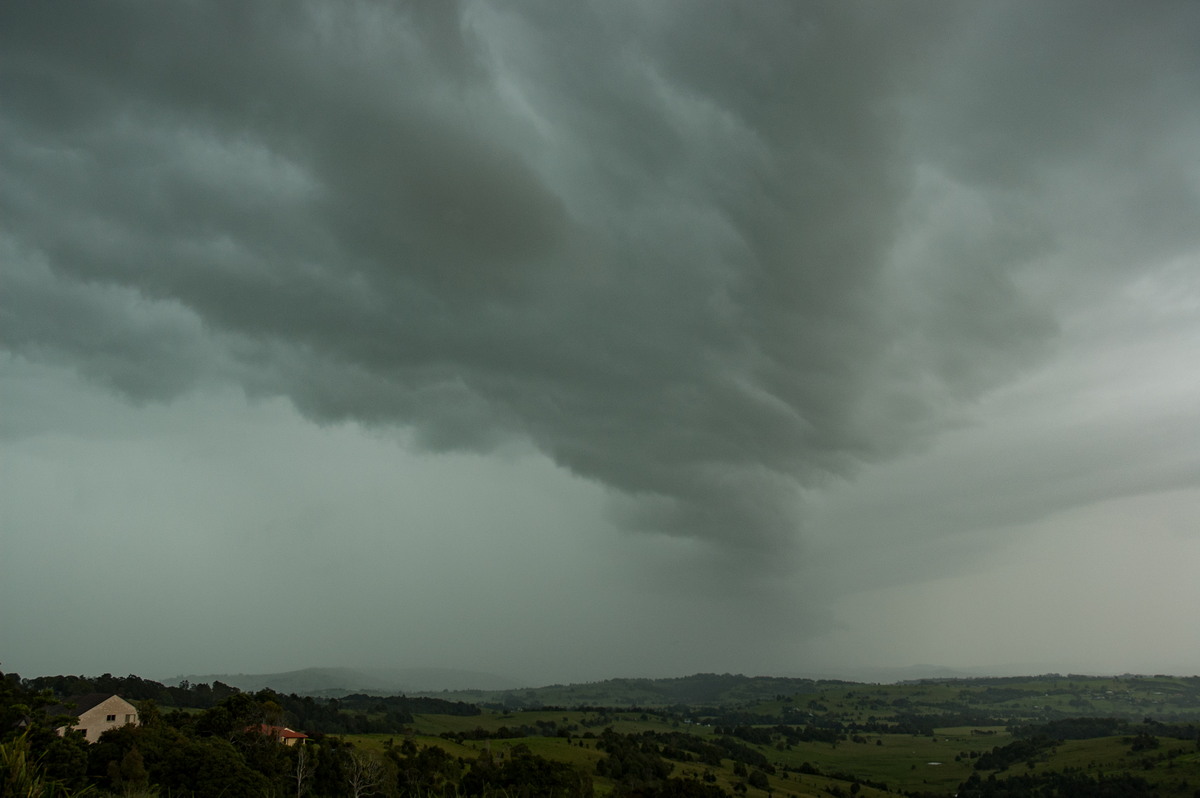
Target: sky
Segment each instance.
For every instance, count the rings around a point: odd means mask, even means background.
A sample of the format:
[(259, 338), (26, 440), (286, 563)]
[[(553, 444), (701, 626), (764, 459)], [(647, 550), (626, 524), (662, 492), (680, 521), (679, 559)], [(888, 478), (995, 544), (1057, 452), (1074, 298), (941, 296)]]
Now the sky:
[(1200, 4), (1193, 2), (554, 2), (112, 2), (3, 3), (0, 20), (0, 670), (37, 674), (261, 673), (317, 666), (457, 668), (497, 674), (526, 685), (711, 672), (856, 678), (914, 668), (991, 673), (1200, 673), (1200, 73)]

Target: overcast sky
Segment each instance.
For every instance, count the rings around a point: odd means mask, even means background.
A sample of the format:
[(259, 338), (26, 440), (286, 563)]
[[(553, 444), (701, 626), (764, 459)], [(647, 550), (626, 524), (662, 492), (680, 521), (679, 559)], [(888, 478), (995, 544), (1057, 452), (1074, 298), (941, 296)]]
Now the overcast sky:
[(1146, 2), (240, 2), (6, 2), (0, 10), (0, 546), (0, 669), (28, 674), (261, 672), (330, 665), (468, 668), (531, 684), (707, 671), (818, 676), (926, 664), (995, 672), (1200, 672), (1200, 62), (1200, 3)]

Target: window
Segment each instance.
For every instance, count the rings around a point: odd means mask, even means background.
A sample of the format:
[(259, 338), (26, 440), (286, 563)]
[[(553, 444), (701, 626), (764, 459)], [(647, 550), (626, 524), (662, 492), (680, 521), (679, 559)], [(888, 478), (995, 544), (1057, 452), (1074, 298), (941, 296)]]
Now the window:
[(125, 717), (125, 722), (128, 723), (132, 723), (134, 719), (134, 715), (132, 714), (126, 714)]
[(116, 720), (116, 715), (114, 714), (110, 714), (106, 716), (106, 721), (109, 722), (115, 722)]

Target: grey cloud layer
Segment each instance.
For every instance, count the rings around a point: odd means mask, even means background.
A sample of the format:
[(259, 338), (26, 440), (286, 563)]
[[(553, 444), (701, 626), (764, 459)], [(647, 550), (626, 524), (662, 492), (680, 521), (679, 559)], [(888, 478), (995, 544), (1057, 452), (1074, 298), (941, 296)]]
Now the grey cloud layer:
[(430, 448), (484, 448), (509, 435), (526, 436), (556, 461), (631, 498), (629, 524), (768, 555), (794, 539), (796, 488), (922, 443), (971, 398), (1039, 358), (1053, 340), (1057, 302), (1095, 281), (1197, 245), (1195, 166), (1200, 65), (1188, 32), (1200, 29), (1195, 4), (942, 6), (873, 4), (201, 4), (186, 6), (45, 3), (6, 7), (0, 29), (4, 93), (0, 130), (6, 176), (0, 191), (6, 272), (2, 339), (22, 357), (64, 361), (137, 400), (166, 400), (205, 382), (234, 380), (256, 395), (286, 395), (312, 419), (411, 425)]

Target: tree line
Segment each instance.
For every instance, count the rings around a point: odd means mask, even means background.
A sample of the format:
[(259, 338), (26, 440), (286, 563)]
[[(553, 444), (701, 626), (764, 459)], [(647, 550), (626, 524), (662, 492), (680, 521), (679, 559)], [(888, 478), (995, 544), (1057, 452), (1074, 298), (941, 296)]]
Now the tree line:
[[(196, 713), (160, 707), (153, 698), (136, 699), (141, 723), (107, 730), (91, 745), (79, 733), (58, 734), (55, 729), (72, 724), (74, 717), (55, 713), (54, 707), (62, 697), (49, 689), (31, 689), (48, 683), (0, 673), (0, 796), (76, 797), (81, 796), (268, 796), (428, 798), (433, 795), (455, 795), (464, 798), (551, 798), (591, 798), (591, 775), (532, 754), (527, 747), (516, 746), (507, 758), (454, 759), (439, 749), (418, 749), (413, 743), (386, 746), (383, 753), (364, 751), (303, 721), (310, 720), (327, 728), (346, 726), (359, 714), (347, 710), (346, 703), (376, 714), (375, 723), (389, 723), (398, 732), (410, 705), (397, 700), (365, 696), (330, 703), (260, 691), (252, 695), (232, 689), (222, 700)], [(128, 680), (82, 680), (71, 677), (48, 682), (64, 690), (102, 692), (137, 684)], [(310, 734), (304, 743), (289, 747), (261, 731), (262, 725), (303, 727)]]
[[(351, 696), (340, 700), (320, 701), (263, 690), (253, 694), (218, 687), (225, 697), (196, 712), (157, 704), (155, 684), (131, 679), (58, 677), (27, 681), (0, 672), (0, 795), (78, 798), (85, 796), (272, 796), (424, 798), (592, 798), (594, 774), (612, 779), (616, 798), (728, 798), (726, 793), (711, 783), (670, 777), (673, 765), (661, 757), (664, 751), (690, 760), (680, 747), (688, 735), (665, 735), (661, 738), (603, 732), (597, 747), (606, 754), (594, 771), (540, 757), (521, 742), (494, 756), (489, 750), (470, 760), (452, 756), (439, 747), (387, 740), (382, 752), (363, 751), (334, 735), (364, 716), (369, 723), (392, 724), (402, 733), (405, 714), (414, 705), (446, 710), (439, 704), (407, 704), (398, 697)], [(72, 716), (54, 714), (54, 707), (63, 696), (54, 691), (113, 692), (131, 697), (138, 705), (141, 724), (109, 729), (92, 745), (76, 733), (57, 734), (56, 728), (71, 725)], [(262, 726), (293, 726), (309, 733), (307, 741), (290, 747), (261, 732)], [(727, 737), (720, 749), (752, 759), (759, 754)], [(194, 686), (179, 686), (191, 696)]]

